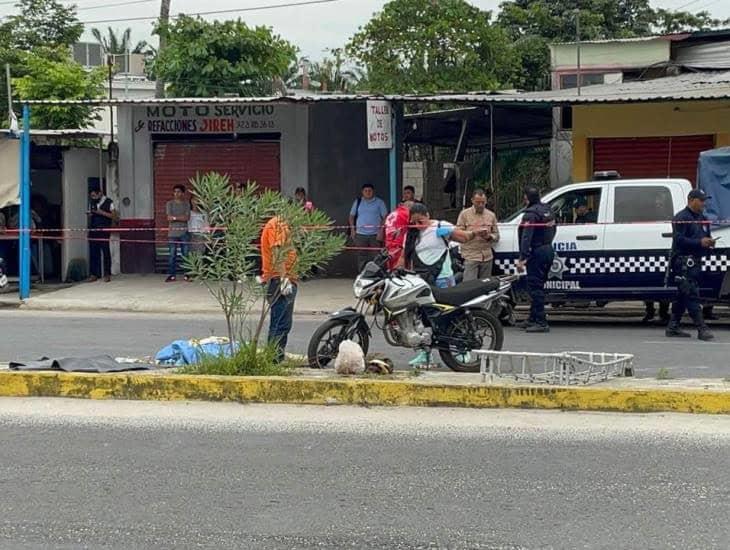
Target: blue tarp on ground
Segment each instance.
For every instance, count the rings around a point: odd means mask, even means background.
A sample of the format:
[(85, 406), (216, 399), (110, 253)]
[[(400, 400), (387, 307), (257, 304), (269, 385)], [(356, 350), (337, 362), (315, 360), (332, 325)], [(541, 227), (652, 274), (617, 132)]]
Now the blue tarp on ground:
[(697, 184), (699, 188), (704, 190), (712, 198), (707, 201), (705, 212), (708, 218), (716, 222), (720, 221), (722, 225), (730, 225), (730, 187), (730, 147), (725, 147), (703, 152), (699, 156)]
[(189, 340), (178, 340), (173, 342), (159, 351), (155, 358), (155, 362), (160, 365), (170, 365), (179, 366), (199, 364), (202, 356), (230, 356), (231, 348), (226, 340), (213, 338), (201, 341)]

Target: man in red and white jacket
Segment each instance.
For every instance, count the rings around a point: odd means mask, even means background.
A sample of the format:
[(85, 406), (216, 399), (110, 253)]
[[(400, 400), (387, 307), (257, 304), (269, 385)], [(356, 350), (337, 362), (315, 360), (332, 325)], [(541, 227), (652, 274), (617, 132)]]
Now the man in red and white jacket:
[(414, 202), (411, 201), (404, 201), (392, 212), (387, 216), (384, 223), (385, 243), (386, 250), (390, 256), (387, 264), (387, 268), (390, 272), (402, 264), (403, 248), (408, 231), (410, 216), (410, 208)]

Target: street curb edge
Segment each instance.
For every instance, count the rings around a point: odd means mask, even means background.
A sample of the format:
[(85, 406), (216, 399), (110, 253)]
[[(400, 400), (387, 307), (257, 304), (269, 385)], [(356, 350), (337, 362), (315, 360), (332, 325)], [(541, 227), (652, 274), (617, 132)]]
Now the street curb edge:
[(514, 408), (649, 413), (656, 412), (674, 412), (716, 414), (730, 414), (730, 392), (686, 389), (636, 389), (432, 384), (409, 381), (341, 378), (324, 380), (289, 377), (240, 377), (180, 375), (176, 374), (156, 375), (133, 373), (97, 374), (49, 372), (7, 372), (0, 372), (0, 397), (51, 397), (167, 401), (228, 401), (244, 403), (276, 403), (322, 405), (411, 406), (487, 408)]

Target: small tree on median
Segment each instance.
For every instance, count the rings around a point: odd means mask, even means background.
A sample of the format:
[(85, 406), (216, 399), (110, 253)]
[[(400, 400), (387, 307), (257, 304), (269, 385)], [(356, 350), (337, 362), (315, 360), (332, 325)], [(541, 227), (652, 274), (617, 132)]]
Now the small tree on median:
[(265, 288), (257, 279), (260, 261), (259, 237), (264, 222), (276, 215), (287, 229), (288, 238), (285, 244), (277, 248), (274, 263), (278, 265), (294, 251), (296, 258), (291, 270), (297, 279), (308, 276), (318, 267), (322, 267), (344, 248), (345, 237), (332, 232), (332, 220), (323, 212), (316, 210), (308, 212), (279, 193), (269, 190), (260, 190), (255, 183), (250, 183), (239, 193), (234, 192), (228, 177), (217, 173), (208, 173), (191, 179), (193, 191), (202, 211), (207, 215), (210, 229), (205, 238), (205, 252), (192, 252), (185, 260), (185, 267), (189, 275), (206, 286), (223, 311), (232, 348), (244, 341), (258, 349), (270, 304), (264, 299)]

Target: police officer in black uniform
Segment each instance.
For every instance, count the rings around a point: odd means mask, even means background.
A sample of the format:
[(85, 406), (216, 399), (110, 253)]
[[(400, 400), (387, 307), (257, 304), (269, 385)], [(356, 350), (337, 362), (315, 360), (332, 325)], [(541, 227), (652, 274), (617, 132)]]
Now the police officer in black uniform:
[(519, 228), (519, 258), (517, 266), (519, 272), (527, 271), (527, 286), (531, 301), (530, 315), (524, 330), (529, 333), (548, 333), (549, 329), (545, 313), (545, 299), (544, 286), (547, 281), (549, 272), (554, 259), (554, 251), (552, 245), (556, 232), (554, 216), (549, 206), (541, 202), (539, 190), (532, 186), (526, 188), (524, 192), (524, 201), (527, 206)]
[(711, 237), (710, 223), (704, 215), (705, 201), (708, 197), (703, 190), (695, 189), (688, 194), (688, 206), (673, 217), (673, 244), (670, 259), (670, 281), (678, 287), (678, 295), (673, 303), (671, 320), (666, 330), (666, 337), (692, 337), (689, 333), (682, 331), (679, 326), (686, 310), (698, 330), (698, 339), (705, 341), (713, 340), (714, 336), (704, 323), (700, 298), (700, 280), (703, 256), (715, 246), (716, 240)]

